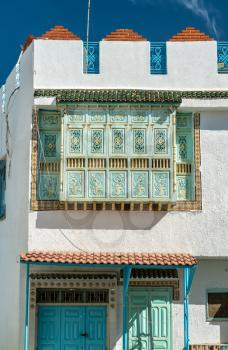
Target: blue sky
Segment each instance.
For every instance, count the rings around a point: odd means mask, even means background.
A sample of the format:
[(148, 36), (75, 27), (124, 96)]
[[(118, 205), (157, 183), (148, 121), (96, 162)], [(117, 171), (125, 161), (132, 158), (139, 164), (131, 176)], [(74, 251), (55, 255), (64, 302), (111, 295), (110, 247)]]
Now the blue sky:
[[(228, 23), (227, 19), (228, 7), (228, 0), (91, 0), (91, 22), (90, 41), (100, 41), (104, 36), (117, 28), (131, 28), (137, 31), (151, 41), (166, 41), (173, 35), (188, 26), (194, 26), (220, 41), (228, 41)], [(88, 0), (40, 0), (36, 2), (26, 0), (14, 1), (1, 1), (1, 14), (0, 18), (1, 36), (0, 82), (1, 86), (15, 63), (20, 52), (20, 45), (22, 45), (29, 34), (39, 36), (55, 25), (64, 25), (85, 40), (87, 12), (87, 8)]]

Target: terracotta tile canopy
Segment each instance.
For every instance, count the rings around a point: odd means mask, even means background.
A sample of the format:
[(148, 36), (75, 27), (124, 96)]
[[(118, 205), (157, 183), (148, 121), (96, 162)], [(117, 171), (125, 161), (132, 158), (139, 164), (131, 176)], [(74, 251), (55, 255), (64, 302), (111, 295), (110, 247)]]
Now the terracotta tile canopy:
[(147, 39), (146, 39), (136, 32), (131, 29), (117, 29), (109, 34), (104, 38), (102, 39), (105, 41), (147, 41)]
[(197, 29), (193, 27), (187, 27), (187, 28), (178, 33), (170, 38), (170, 41), (212, 41), (215, 40)]
[(71, 252), (59, 252), (37, 251), (32, 251), (27, 253), (22, 253), (20, 257), (21, 262), (36, 262), (59, 263), (87, 264), (102, 264), (131, 265), (158, 265), (165, 266), (163, 265), (176, 266), (192, 266), (197, 264), (196, 258), (189, 254), (165, 253), (132, 253), (110, 252), (81, 252), (77, 253)]

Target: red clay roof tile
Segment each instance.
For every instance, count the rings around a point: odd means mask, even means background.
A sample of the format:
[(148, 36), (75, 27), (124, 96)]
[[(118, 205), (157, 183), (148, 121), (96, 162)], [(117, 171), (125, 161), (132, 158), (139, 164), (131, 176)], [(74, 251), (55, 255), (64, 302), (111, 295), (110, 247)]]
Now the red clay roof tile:
[(187, 27), (187, 28), (178, 33), (170, 38), (170, 41), (212, 41), (215, 40), (197, 29), (193, 27)]
[(109, 34), (105, 37), (102, 39), (105, 41), (147, 41), (147, 39), (146, 39), (136, 32), (135, 32), (131, 29), (117, 29)]
[(40, 35), (39, 39), (54, 40), (81, 40), (78, 36), (73, 33), (63, 26), (60, 26), (58, 25), (52, 28), (41, 36)]
[(185, 266), (183, 265), (191, 266), (197, 264), (196, 258), (189, 254), (179, 253), (140, 253), (102, 252), (98, 253), (94, 252), (83, 252), (85, 253), (77, 252), (58, 252), (32, 251), (30, 252), (21, 254), (20, 258), (22, 262), (39, 262), (62, 263), (89, 264), (112, 264), (123, 265), (127, 264), (138, 265), (172, 265), (176, 266), (178, 265)]

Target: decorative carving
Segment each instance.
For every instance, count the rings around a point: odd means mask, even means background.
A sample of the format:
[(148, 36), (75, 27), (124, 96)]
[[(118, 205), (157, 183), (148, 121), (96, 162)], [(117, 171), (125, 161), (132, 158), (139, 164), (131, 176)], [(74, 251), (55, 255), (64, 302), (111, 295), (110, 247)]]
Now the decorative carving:
[(43, 144), (44, 150), (44, 156), (46, 157), (50, 157), (55, 158), (57, 155), (57, 151), (56, 147), (57, 141), (57, 135), (51, 134), (44, 134), (44, 146)]
[(170, 111), (166, 110), (152, 110), (151, 112), (152, 122), (155, 123), (162, 124), (166, 123), (170, 123)]
[(178, 152), (177, 157), (178, 161), (186, 161), (188, 159), (187, 142), (187, 135), (177, 135), (177, 150)]
[(177, 199), (180, 200), (186, 200), (191, 199), (191, 195), (190, 190), (191, 186), (190, 185), (190, 180), (191, 182), (190, 176), (177, 176)]
[(89, 42), (87, 46), (87, 42), (85, 42), (84, 45), (84, 73), (91, 74), (99, 74), (99, 41), (98, 43), (94, 42)]
[(149, 119), (149, 115), (150, 113), (149, 111), (145, 111), (138, 109), (140, 110), (136, 110), (131, 112), (132, 116), (132, 122), (135, 123), (140, 123), (138, 122), (144, 123), (148, 123)]
[(81, 111), (73, 110), (72, 111), (68, 111), (68, 122), (71, 123), (82, 123), (84, 122), (85, 112)]
[(133, 132), (133, 149), (134, 153), (140, 153), (138, 154), (146, 153), (146, 133), (145, 129), (134, 129)]
[(137, 172), (133, 171), (132, 174), (132, 197), (135, 198), (147, 198), (148, 196), (148, 172), (143, 172), (139, 171)]
[(169, 172), (153, 172), (153, 197), (156, 198), (168, 198), (169, 196)]
[(124, 153), (125, 149), (125, 138), (124, 129), (113, 129), (112, 132), (112, 152), (115, 153)]
[(127, 183), (126, 172), (110, 172), (111, 196), (111, 197), (116, 198), (126, 198), (127, 196)]
[(228, 73), (228, 44), (227, 42), (219, 43), (218, 41), (217, 46), (217, 53), (218, 69), (218, 73)]
[(151, 74), (165, 74), (167, 73), (166, 62), (166, 43), (150, 43), (151, 64)]
[(105, 171), (89, 171), (89, 180), (88, 182), (89, 186), (88, 193), (90, 198), (104, 198), (105, 196)]
[(83, 130), (81, 129), (73, 129), (75, 130), (70, 130), (69, 143), (69, 152), (72, 153), (82, 153), (83, 149)]
[(91, 153), (103, 153), (104, 151), (104, 133), (103, 129), (92, 129), (91, 132)]
[(39, 189), (39, 198), (43, 200), (55, 200), (59, 198), (59, 175), (55, 174), (49, 175), (51, 174), (40, 174)]
[(106, 113), (101, 111), (89, 111), (88, 114), (91, 122), (104, 122), (105, 124), (106, 120)]
[(110, 111), (110, 121), (113, 122), (127, 122), (128, 118), (126, 111)]
[(168, 152), (168, 134), (167, 129), (154, 129), (154, 153), (157, 154), (167, 154)]
[(71, 197), (83, 198), (84, 196), (84, 171), (69, 171), (68, 174), (68, 195)]

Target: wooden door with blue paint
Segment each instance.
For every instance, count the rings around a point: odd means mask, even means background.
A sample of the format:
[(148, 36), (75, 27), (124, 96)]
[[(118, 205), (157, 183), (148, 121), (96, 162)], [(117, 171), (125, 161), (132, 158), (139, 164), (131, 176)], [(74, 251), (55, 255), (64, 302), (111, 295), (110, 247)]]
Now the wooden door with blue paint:
[(38, 330), (37, 349), (40, 350), (105, 350), (106, 346), (106, 307), (104, 306), (40, 306), (38, 310)]

